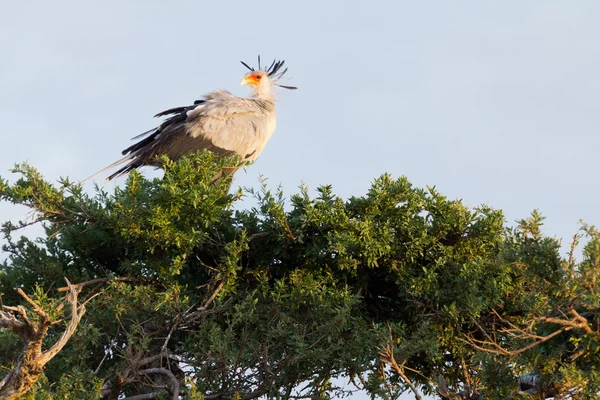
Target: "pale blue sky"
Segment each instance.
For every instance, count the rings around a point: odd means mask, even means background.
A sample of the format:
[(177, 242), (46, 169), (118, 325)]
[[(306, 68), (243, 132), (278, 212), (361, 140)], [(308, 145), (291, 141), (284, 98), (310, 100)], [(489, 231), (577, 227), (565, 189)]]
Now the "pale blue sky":
[[(0, 116), (4, 126), (0, 142), (0, 175), (7, 177), (13, 163), (27, 160), (52, 180), (65, 175), (79, 181), (118, 158), (131, 137), (154, 126), (153, 114), (174, 106), (185, 105), (217, 87), (245, 94), (239, 83), (244, 71), (238, 60), (254, 63), (259, 52), (265, 60), (284, 58), (289, 66), (290, 84), (300, 87), (296, 92), (280, 91), (277, 131), (256, 164), (235, 178), (238, 185), (256, 186), (259, 172), (268, 178), (272, 186), (281, 183), (289, 194), (303, 181), (312, 188), (329, 183), (340, 196), (363, 195), (374, 178), (384, 172), (407, 176), (416, 186), (434, 185), (444, 194), (473, 206), (483, 203), (504, 210), (510, 223), (538, 208), (547, 216), (546, 233), (568, 238), (577, 230), (580, 217), (593, 224), (600, 223), (598, 165), (600, 106), (600, 3), (593, 1), (455, 1), (451, 2), (363, 1), (263, 1), (106, 1), (98, 2), (66, 1), (24, 1), (3, 3), (0, 30)], [(22, 217), (21, 211), (1, 206), (0, 218)]]

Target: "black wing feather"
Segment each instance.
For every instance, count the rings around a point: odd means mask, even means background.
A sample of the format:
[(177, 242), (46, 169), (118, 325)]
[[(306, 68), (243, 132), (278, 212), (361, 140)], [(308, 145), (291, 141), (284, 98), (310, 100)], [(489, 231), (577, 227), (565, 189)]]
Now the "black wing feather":
[[(206, 100), (196, 100), (193, 105), (172, 108), (161, 112), (155, 115), (155, 117), (161, 117), (169, 115), (172, 115), (157, 127), (143, 133), (133, 138), (134, 139), (140, 138), (149, 134), (149, 136), (127, 148), (122, 151), (122, 155), (126, 155), (135, 152), (149, 145), (166, 129), (174, 125), (182, 123), (186, 120), (188, 111), (195, 109), (198, 105), (204, 103)], [(126, 170), (122, 173), (128, 172)]]

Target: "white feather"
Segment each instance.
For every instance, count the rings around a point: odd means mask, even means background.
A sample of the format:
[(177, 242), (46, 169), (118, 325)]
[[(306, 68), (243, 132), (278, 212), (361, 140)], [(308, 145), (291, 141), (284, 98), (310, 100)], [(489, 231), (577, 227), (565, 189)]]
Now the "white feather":
[[(88, 181), (101, 174), (115, 167), (128, 161), (129, 161), (135, 157), (135, 153), (132, 153), (118, 160), (99, 171), (88, 177), (79, 183), (82, 185)], [(104, 182), (108, 182), (110, 180), (106, 179), (105, 178)]]

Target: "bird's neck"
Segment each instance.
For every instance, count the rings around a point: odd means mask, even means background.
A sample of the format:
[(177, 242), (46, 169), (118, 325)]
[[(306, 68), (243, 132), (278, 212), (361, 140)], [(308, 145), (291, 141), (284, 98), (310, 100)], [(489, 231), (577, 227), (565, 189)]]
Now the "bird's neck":
[(252, 94), (252, 98), (259, 100), (274, 102), (276, 98), (275, 94), (270, 85), (266, 86), (267, 85), (261, 85), (257, 87), (256, 87), (253, 92)]

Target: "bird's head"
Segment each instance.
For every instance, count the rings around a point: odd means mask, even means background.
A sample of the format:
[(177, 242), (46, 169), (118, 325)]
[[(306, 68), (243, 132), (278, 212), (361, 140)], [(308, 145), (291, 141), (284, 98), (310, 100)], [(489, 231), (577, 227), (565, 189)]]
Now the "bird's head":
[(263, 93), (270, 91), (273, 85), (288, 89), (297, 89), (296, 87), (283, 85), (279, 84), (278, 82), (287, 71), (287, 68), (283, 69), (284, 61), (278, 61), (274, 60), (268, 68), (261, 68), (260, 57), (258, 55), (258, 68), (254, 69), (244, 62), (240, 62), (251, 71), (245, 74), (241, 82), (241, 85), (248, 85), (252, 87), (255, 94)]

